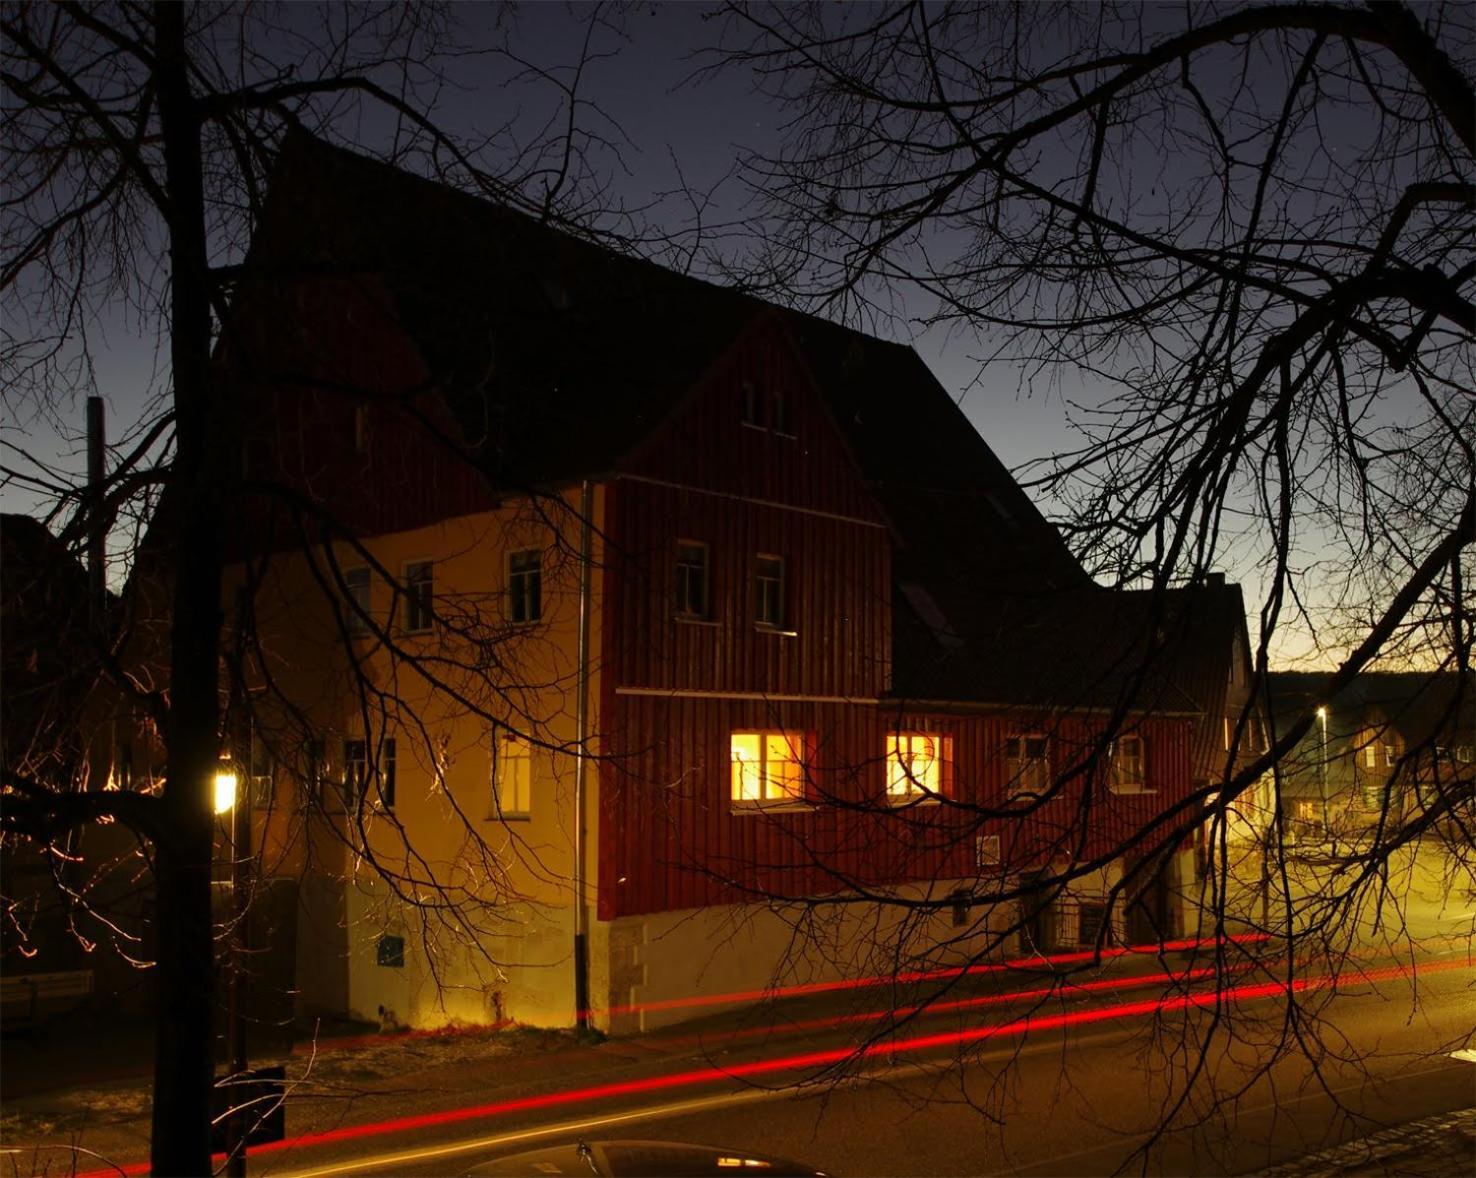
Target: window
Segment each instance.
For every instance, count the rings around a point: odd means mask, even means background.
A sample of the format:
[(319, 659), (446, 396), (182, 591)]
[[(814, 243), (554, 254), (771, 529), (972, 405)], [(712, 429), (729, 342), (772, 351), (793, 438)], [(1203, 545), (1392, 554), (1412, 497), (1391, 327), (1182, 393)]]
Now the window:
[(742, 424), (759, 428), (763, 427), (759, 397), (756, 387), (752, 382), (744, 381), (742, 385)]
[(756, 557), (754, 591), (754, 618), (757, 625), (768, 628), (783, 629), (785, 620), (784, 601), (784, 560), (779, 557), (760, 554)]
[(434, 566), (432, 561), (413, 562), (405, 566), (405, 594), (406, 600), (405, 631), (410, 632), (423, 632), (431, 629), (434, 616)]
[(1079, 905), (1078, 916), (1078, 944), (1089, 947), (1095, 946), (1103, 933), (1107, 915), (1107, 905), (1097, 902), (1083, 902)]
[(1376, 743), (1370, 742), (1363, 747), (1364, 761), (1364, 767), (1371, 769), (1377, 767), (1377, 753), (1378, 747)]
[(513, 733), (506, 733), (493, 744), (493, 817), (510, 818), (527, 818), (531, 816), (531, 784), (532, 752), (530, 743), (523, 737)]
[(344, 615), (346, 627), (350, 634), (361, 635), (368, 632), (371, 613), (371, 589), (370, 570), (366, 567), (357, 567), (344, 570), (343, 578), (346, 595), (344, 606)]
[(1008, 742), (1006, 768), (1008, 797), (1039, 795), (1048, 788), (1050, 781), (1050, 769), (1048, 751), (1048, 740), (1044, 735), (1026, 734), (1010, 738)]
[(387, 738), (382, 741), (378, 780), (378, 796), (377, 803), (386, 809), (393, 809), (395, 804), (396, 776), (396, 742), (394, 738)]
[(249, 756), (250, 801), (253, 808), (270, 808), (273, 798), (274, 767), (271, 752), (259, 731), (253, 728)]
[(362, 797), (366, 786), (368, 772), (367, 743), (361, 740), (345, 740), (343, 747), (344, 773), (342, 784), (343, 794), (346, 805), (351, 809), (357, 805), (358, 799)]
[(303, 790), (300, 804), (306, 806), (321, 805), (324, 800), (322, 792), (325, 767), (325, 751), (324, 742), (319, 738), (309, 738), (304, 745), (304, 773), (302, 782)]
[(786, 435), (790, 433), (785, 392), (781, 390), (775, 390), (772, 399), (772, 416), (771, 427), (775, 433)]
[(353, 425), (354, 439), (354, 448), (357, 454), (367, 456), (369, 452), (371, 440), (369, 411), (367, 406), (361, 404), (354, 407), (354, 420)]
[(679, 617), (704, 619), (708, 616), (709, 598), (709, 551), (706, 543), (682, 541), (677, 543), (675, 574), (675, 610)]
[(805, 737), (799, 732), (734, 732), (731, 737), (731, 796), (734, 803), (759, 806), (768, 803), (803, 802)]
[[(380, 743), (377, 773), (371, 775), (368, 742), (361, 740), (346, 740), (343, 747), (344, 755), (343, 791), (346, 804), (352, 809), (362, 799), (384, 809), (393, 809), (395, 804), (397, 760), (396, 742), (394, 738), (386, 738)], [(374, 788), (370, 790), (371, 780)]]
[(541, 551), (535, 548), (511, 553), (508, 559), (509, 618), (514, 624), (523, 624), (538, 621), (541, 617)]
[(1387, 768), (1393, 768), (1399, 756), (1399, 751), (1396, 745), (1390, 744), (1383, 745), (1384, 755), (1384, 763)]
[(887, 736), (886, 760), (887, 768), (887, 792), (889, 800), (904, 800), (912, 798), (941, 795), (944, 787), (943, 765), (951, 752), (951, 741), (935, 733), (894, 733)]
[(1110, 787), (1114, 792), (1131, 793), (1146, 791), (1144, 744), (1142, 737), (1137, 735), (1123, 735), (1113, 742), (1110, 772)]

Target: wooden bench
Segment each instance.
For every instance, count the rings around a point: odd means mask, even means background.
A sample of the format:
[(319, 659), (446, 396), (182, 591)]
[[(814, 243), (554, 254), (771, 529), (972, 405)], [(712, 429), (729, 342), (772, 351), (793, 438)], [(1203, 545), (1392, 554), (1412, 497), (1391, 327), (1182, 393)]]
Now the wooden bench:
[(94, 983), (92, 970), (76, 970), (8, 976), (0, 977), (0, 1021), (7, 1030), (28, 1027), (34, 1032), (43, 1028), (46, 1020), (53, 1015), (68, 1012), (83, 1004), (93, 993)]

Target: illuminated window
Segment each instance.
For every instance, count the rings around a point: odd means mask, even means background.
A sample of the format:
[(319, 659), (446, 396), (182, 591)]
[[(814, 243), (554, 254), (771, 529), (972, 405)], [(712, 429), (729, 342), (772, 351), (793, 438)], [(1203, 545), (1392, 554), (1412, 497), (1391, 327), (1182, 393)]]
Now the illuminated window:
[(346, 627), (351, 634), (360, 635), (368, 632), (371, 613), (371, 587), (370, 570), (366, 566), (343, 570), (343, 581), (345, 590), (344, 617)]
[(676, 548), (675, 583), (675, 611), (679, 617), (704, 619), (708, 616), (709, 600), (709, 551), (707, 545), (699, 542), (679, 541)]
[(736, 732), (731, 735), (731, 794), (733, 802), (752, 805), (802, 801), (804, 790), (804, 735), (797, 732)]
[(1400, 750), (1396, 745), (1390, 744), (1383, 745), (1384, 753), (1384, 762), (1386, 767), (1393, 768), (1400, 754)]
[(1049, 745), (1047, 736), (1038, 734), (1022, 734), (1010, 738), (1007, 743), (1006, 775), (1007, 779), (1007, 792), (1010, 797), (1037, 796), (1043, 793), (1050, 784)]
[(522, 736), (512, 733), (504, 733), (494, 746), (493, 787), (494, 817), (509, 818), (527, 818), (531, 816), (532, 751), (530, 743)]
[(536, 548), (511, 553), (508, 558), (508, 571), (509, 615), (512, 622), (518, 624), (534, 622), (541, 618), (541, 552)]
[(1145, 772), (1144, 743), (1140, 735), (1123, 735), (1113, 742), (1109, 780), (1111, 789), (1115, 792), (1127, 793), (1144, 792), (1146, 787)]
[(405, 566), (405, 593), (406, 603), (405, 628), (407, 632), (425, 632), (432, 628), (434, 617), (434, 565), (432, 561), (411, 562)]
[(944, 787), (944, 766), (951, 752), (951, 740), (936, 733), (894, 733), (887, 736), (886, 756), (888, 797), (892, 800), (941, 795)]
[(785, 621), (784, 610), (784, 563), (783, 558), (761, 554), (755, 559), (754, 614), (756, 625), (771, 628), (782, 629)]
[(1378, 745), (1371, 741), (1365, 745), (1363, 750), (1364, 758), (1364, 767), (1371, 769), (1377, 767), (1377, 757)]

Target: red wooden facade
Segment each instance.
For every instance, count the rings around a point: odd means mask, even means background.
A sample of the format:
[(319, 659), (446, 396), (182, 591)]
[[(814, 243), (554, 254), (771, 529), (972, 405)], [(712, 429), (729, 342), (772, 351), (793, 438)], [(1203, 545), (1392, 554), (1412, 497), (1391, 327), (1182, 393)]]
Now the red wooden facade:
[[(1055, 855), (1106, 856), (1163, 805), (1180, 799), (1189, 786), (1189, 722), (1177, 718), (1144, 722), (1148, 793), (1114, 796), (1097, 780), (1087, 801), (1081, 780), (1030, 812), (988, 815), (1006, 807), (1005, 741), (1017, 732), (1048, 732), (1055, 766), (1071, 764), (1088, 750), (1100, 724), (1086, 717), (902, 712), (891, 691), (891, 534), (784, 332), (761, 322), (712, 371), (606, 493), (607, 591), (604, 616), (599, 911), (600, 919), (770, 898), (800, 898), (852, 888), (974, 876), (979, 870), (979, 836), (998, 834), (1002, 860), (1016, 870), (1041, 865)], [(806, 739), (806, 808), (736, 809), (731, 802), (730, 735), (751, 730), (802, 732)], [(898, 731), (936, 732), (952, 739), (946, 802), (889, 807), (885, 787), (885, 738)], [(711, 608), (703, 620), (678, 617), (673, 596), (677, 542), (704, 543), (710, 555)], [(760, 553), (785, 559), (786, 623), (781, 633), (754, 623), (754, 562)], [(745, 424), (776, 392), (785, 401), (782, 431), (769, 418)]]

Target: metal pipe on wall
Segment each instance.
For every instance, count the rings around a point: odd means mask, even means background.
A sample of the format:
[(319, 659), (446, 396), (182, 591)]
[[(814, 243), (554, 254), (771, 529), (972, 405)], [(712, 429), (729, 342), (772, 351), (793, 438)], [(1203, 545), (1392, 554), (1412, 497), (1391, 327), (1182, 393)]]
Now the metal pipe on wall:
[(586, 814), (589, 724), (590, 642), (592, 602), (593, 484), (589, 479), (582, 481), (580, 503), (580, 582), (577, 650), (576, 765), (574, 808), (574, 984), (577, 1028), (585, 1031), (590, 1026), (587, 879), (586, 867), (587, 847)]

